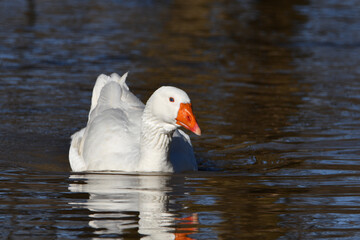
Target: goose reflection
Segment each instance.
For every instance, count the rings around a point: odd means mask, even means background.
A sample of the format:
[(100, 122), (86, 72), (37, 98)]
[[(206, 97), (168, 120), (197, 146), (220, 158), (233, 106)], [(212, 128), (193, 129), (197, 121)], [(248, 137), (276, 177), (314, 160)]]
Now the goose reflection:
[[(171, 191), (184, 191), (182, 182), (178, 185), (176, 181), (180, 180), (184, 181), (184, 178), (174, 178), (169, 175), (130, 175), (108, 174), (93, 174), (73, 175), (69, 176), (72, 183), (68, 187), (71, 192), (89, 193), (89, 197), (83, 202), (70, 202), (75, 207), (87, 208), (91, 211), (89, 225), (95, 229), (95, 235), (119, 235), (123, 236), (131, 234), (140, 234), (141, 239), (192, 239), (187, 236), (192, 233), (196, 232), (196, 228), (191, 228), (181, 227), (181, 233), (178, 233), (178, 229), (174, 226), (181, 226), (181, 224), (197, 224), (197, 216), (193, 215), (189, 217), (180, 219), (176, 218), (174, 211), (181, 208), (168, 198)], [(170, 187), (175, 185), (177, 189)]]

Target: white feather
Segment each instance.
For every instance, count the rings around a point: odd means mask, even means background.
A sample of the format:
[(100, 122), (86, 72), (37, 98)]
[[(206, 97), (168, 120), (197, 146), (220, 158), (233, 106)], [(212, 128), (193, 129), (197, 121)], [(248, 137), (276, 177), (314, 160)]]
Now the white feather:
[(103, 74), (98, 77), (94, 88), (88, 122), (85, 128), (73, 134), (69, 154), (70, 165), (73, 171), (147, 171), (176, 172), (197, 170), (197, 165), (189, 136), (182, 131), (175, 130), (179, 126), (167, 119), (175, 119), (180, 103), (172, 105), (168, 109), (162, 105), (162, 95), (171, 94), (184, 102), (189, 102), (188, 96), (182, 90), (172, 87), (161, 88), (155, 92), (149, 100), (146, 106), (131, 92), (125, 82), (127, 73), (121, 77), (114, 72), (110, 77)]

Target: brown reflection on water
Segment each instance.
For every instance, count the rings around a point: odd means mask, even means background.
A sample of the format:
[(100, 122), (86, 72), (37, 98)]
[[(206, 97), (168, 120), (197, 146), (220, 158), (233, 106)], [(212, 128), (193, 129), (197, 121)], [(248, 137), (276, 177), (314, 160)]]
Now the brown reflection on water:
[[(234, 176), (223, 176), (221, 177), (211, 177), (205, 180), (199, 185), (200, 189), (197, 190), (197, 194), (208, 194), (210, 190), (213, 196), (218, 199), (214, 205), (217, 211), (221, 212), (222, 222), (217, 228), (219, 232), (219, 239), (231, 239), (232, 236), (241, 236), (246, 239), (257, 239), (266, 236), (266, 239), (277, 239), (286, 233), (286, 229), (282, 228), (279, 224), (280, 220), (279, 213), (284, 212), (286, 206), (276, 203), (282, 194), (274, 188), (269, 187), (265, 187), (259, 183), (259, 179), (257, 178)], [(223, 212), (224, 209), (228, 209), (230, 211)], [(216, 189), (216, 192), (209, 189)], [(205, 190), (207, 186), (209, 190)]]
[[(233, 21), (231, 16), (242, 14), (228, 7), (232, 13), (223, 13), (228, 19), (224, 24), (228, 35), (234, 43), (224, 49), (224, 63), (226, 72), (235, 76), (226, 78), (226, 92), (232, 93), (227, 102), (225, 114), (227, 120), (233, 124), (226, 128), (228, 132), (243, 138), (239, 140), (261, 143), (275, 139), (282, 135), (282, 128), (290, 124), (288, 120), (289, 116), (297, 114), (298, 106), (301, 102), (301, 98), (298, 94), (302, 90), (294, 73), (294, 57), (299, 54), (295, 49), (287, 46), (290, 42), (295, 30), (302, 16), (294, 10), (295, 4), (286, 4), (279, 7), (268, 8), (266, 1), (257, 1), (252, 10), (256, 14), (250, 18)], [(237, 111), (230, 111), (236, 107)], [(243, 21), (247, 21), (246, 25)]]
[[(234, 12), (231, 7), (226, 8), (233, 12), (224, 14), (228, 20), (223, 23), (230, 40), (234, 43), (224, 49), (224, 64), (226, 73), (230, 73), (230, 77), (226, 78), (226, 92), (231, 92), (230, 106), (227, 106), (226, 115), (228, 122), (235, 123), (240, 122), (241, 128), (235, 132), (237, 136), (248, 131), (247, 140), (258, 142), (268, 141), (281, 136), (282, 128), (288, 125), (288, 117), (297, 114), (298, 106), (301, 102), (301, 98), (298, 94), (302, 90), (298, 82), (298, 77), (292, 72), (295, 68), (294, 59), (300, 54), (297, 50), (289, 46), (299, 24), (299, 19), (305, 18), (294, 10), (296, 4), (285, 4), (280, 7), (268, 6), (269, 2), (263, 1), (257, 1), (252, 10), (256, 14), (248, 19), (232, 20), (232, 15), (241, 15), (241, 12)], [(237, 108), (239, 111), (230, 111), (231, 108)], [(231, 128), (240, 126), (237, 124), (233, 124)]]
[[(264, 1), (257, 1), (242, 8), (231, 8), (232, 1), (228, 3), (221, 13), (223, 34), (230, 37), (222, 48), (221, 54), (222, 72), (225, 77), (219, 85), (228, 96), (224, 105), (219, 104), (222, 110), (225, 122), (230, 124), (220, 127), (212, 126), (217, 135), (227, 135), (230, 139), (224, 139), (216, 152), (223, 158), (219, 153), (229, 153), (229, 149), (234, 154), (227, 154), (227, 169), (237, 169), (231, 160), (242, 159), (255, 170), (259, 168), (279, 168), (291, 163), (289, 159), (281, 160), (281, 150), (269, 150), (265, 144), (287, 135), (283, 130), (286, 126), (290, 126), (289, 117), (298, 114), (299, 106), (302, 102), (302, 87), (294, 73), (295, 66), (294, 59), (302, 53), (291, 47), (292, 36), (297, 34), (301, 25), (306, 19), (303, 15), (295, 10), (296, 5), (309, 3), (306, 1), (278, 1), (274, 2)], [(285, 206), (276, 203), (282, 195), (278, 193), (276, 189), (265, 187), (259, 184), (259, 179), (234, 177), (230, 179), (222, 179), (209, 184), (218, 188), (220, 207), (231, 206), (232, 210), (223, 215), (224, 221), (221, 238), (227, 239), (232, 237), (226, 234), (232, 229), (243, 237), (277, 239), (287, 231), (278, 225), (280, 221), (279, 213), (285, 211)], [(252, 145), (245, 151), (240, 150)], [(249, 11), (253, 14), (244, 14)]]
[(27, 2), (27, 6), (28, 8), (25, 13), (28, 19), (28, 25), (30, 26), (34, 26), (36, 21), (36, 16), (37, 18), (35, 9), (36, 7), (35, 0), (28, 0)]
[[(150, 60), (146, 69), (146, 75), (142, 76), (146, 81), (146, 86), (154, 89), (162, 85), (174, 85), (184, 88), (190, 95), (206, 92), (206, 87), (215, 77), (217, 70), (213, 69), (210, 70), (205, 67), (214, 60), (212, 53), (208, 48), (202, 45), (202, 41), (211, 36), (211, 27), (209, 24), (210, 13), (212, 5), (212, 1), (198, 0), (193, 1), (174, 1), (169, 4), (167, 9), (160, 16), (163, 23), (142, 50), (144, 55)], [(198, 103), (196, 96), (193, 102)], [(205, 68), (207, 72), (205, 76)]]

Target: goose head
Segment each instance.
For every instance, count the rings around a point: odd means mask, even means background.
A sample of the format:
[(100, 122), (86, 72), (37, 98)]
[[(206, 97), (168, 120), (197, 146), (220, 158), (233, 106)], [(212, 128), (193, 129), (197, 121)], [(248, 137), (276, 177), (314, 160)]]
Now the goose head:
[(178, 88), (169, 86), (164, 86), (156, 90), (148, 100), (146, 108), (150, 108), (149, 109), (153, 117), (155, 117), (165, 130), (169, 131), (173, 131), (181, 126), (191, 131), (197, 135), (201, 135), (201, 131), (198, 125), (195, 117), (192, 111), (191, 103), (190, 99), (186, 93), (182, 90)]

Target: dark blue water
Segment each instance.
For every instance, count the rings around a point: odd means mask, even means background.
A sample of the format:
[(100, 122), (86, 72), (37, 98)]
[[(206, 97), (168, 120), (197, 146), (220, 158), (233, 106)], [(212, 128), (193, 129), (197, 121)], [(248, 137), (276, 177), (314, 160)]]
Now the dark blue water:
[[(360, 80), (360, 2), (355, 0), (343, 1), (312, 1), (306, 0), (280, 1), (110, 1), (57, 1), (16, 0), (0, 2), (0, 239), (297, 239), (360, 239)], [(144, 101), (161, 85), (172, 85), (184, 89), (191, 97), (195, 113), (203, 133), (201, 137), (191, 136), (201, 171), (196, 173), (171, 175), (87, 174), (71, 173), (67, 157), (71, 134), (85, 126), (90, 105), (91, 91), (98, 74), (116, 72), (120, 74), (130, 71), (127, 82), (134, 93)]]

